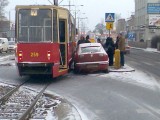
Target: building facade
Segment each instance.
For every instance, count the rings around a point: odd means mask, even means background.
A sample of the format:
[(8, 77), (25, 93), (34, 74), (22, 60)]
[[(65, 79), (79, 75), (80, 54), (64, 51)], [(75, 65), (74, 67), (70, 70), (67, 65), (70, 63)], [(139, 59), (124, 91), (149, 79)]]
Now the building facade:
[(160, 31), (159, 29), (150, 29), (149, 26), (149, 14), (147, 12), (147, 4), (150, 3), (160, 3), (160, 0), (135, 0), (135, 28), (134, 26), (135, 30), (136, 38), (135, 37), (136, 41), (140, 41), (142, 39), (145, 41), (150, 41), (152, 38), (153, 37), (157, 35), (159, 35)]
[(125, 19), (119, 19), (117, 23), (116, 32), (119, 33), (121, 32), (122, 33), (126, 32), (126, 23)]
[(131, 15), (129, 19), (126, 21), (126, 25), (127, 37), (129, 40), (135, 41), (135, 15)]

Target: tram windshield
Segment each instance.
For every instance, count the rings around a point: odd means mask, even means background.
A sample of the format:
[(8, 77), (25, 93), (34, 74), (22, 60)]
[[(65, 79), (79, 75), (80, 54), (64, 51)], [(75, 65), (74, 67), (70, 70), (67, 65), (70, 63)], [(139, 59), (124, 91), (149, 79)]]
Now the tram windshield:
[(21, 42), (51, 42), (52, 38), (52, 24), (51, 19), (52, 14), (51, 10), (43, 9), (20, 9), (18, 13), (18, 41)]

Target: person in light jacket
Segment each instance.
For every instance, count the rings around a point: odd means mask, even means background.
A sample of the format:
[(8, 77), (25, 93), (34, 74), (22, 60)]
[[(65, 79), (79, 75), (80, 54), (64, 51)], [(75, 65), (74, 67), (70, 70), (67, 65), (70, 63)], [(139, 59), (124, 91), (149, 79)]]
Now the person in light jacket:
[(118, 48), (120, 51), (120, 61), (121, 67), (123, 67), (125, 63), (124, 53), (125, 51), (125, 39), (122, 34), (123, 33), (119, 33), (118, 36)]

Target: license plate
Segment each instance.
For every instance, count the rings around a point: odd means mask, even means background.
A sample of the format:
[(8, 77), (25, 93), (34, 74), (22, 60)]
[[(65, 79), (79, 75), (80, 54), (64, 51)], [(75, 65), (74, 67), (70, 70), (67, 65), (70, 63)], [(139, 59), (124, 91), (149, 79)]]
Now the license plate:
[(97, 65), (87, 65), (87, 68), (97, 68), (99, 66)]

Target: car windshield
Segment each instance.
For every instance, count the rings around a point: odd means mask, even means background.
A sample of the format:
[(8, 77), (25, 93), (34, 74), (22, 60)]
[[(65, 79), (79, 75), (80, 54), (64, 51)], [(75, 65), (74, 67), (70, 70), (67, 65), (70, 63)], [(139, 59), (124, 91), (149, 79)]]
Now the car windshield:
[(15, 45), (15, 42), (9, 42), (9, 45)]
[(90, 46), (88, 47), (82, 47), (81, 49), (81, 53), (91, 53), (100, 52), (101, 51), (101, 47), (99, 46)]

